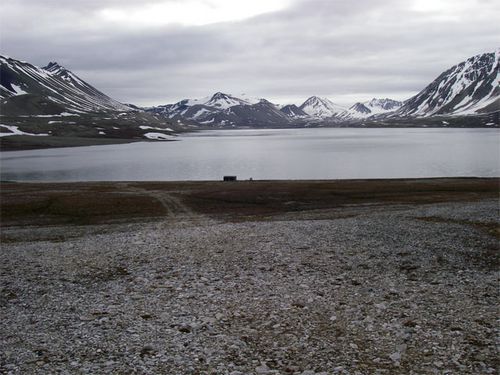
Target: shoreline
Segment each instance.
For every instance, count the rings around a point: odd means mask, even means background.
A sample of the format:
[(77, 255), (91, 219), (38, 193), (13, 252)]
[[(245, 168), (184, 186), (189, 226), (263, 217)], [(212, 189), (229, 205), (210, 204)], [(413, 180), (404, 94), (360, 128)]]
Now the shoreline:
[[(19, 151), (41, 150), (52, 149), (93, 146), (110, 145), (115, 145), (133, 143), (142, 141), (147, 142), (145, 139), (112, 139), (108, 138), (104, 139), (90, 138), (49, 137), (8, 136), (7, 136), (0, 138), (0, 152), (5, 153)], [(5, 140), (6, 138), (10, 138), (15, 137), (14, 139)]]
[[(50, 137), (36, 137), (19, 135), (8, 136), (0, 137), (0, 152), (23, 151), (48, 149), (72, 147), (78, 147), (125, 144), (139, 142), (169, 142), (177, 140), (169, 140), (155, 141), (142, 138), (97, 138), (49, 136)], [(261, 127), (246, 127), (226, 129), (222, 128), (206, 128), (202, 127), (194, 129), (189, 129), (178, 132), (177, 134), (193, 133), (201, 131), (234, 130), (277, 130), (300, 129), (332, 129), (336, 128), (361, 129), (499, 129), (500, 125), (496, 124), (492, 126), (462, 126), (458, 125), (454, 126), (430, 125), (392, 125), (372, 124), (368, 126), (355, 125), (310, 127), (305, 126), (301, 127)]]

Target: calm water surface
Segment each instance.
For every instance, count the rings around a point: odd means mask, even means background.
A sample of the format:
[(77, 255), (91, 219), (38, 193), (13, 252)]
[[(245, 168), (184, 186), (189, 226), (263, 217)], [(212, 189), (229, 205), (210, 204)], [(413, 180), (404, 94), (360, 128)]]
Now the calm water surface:
[(121, 145), (95, 146), (0, 153), (0, 176), (2, 180), (83, 181), (116, 180), (218, 180), (224, 175), (237, 175), (239, 179), (321, 179), (430, 177), (453, 176), (500, 176), (500, 157), (499, 153), (500, 133), (499, 129), (294, 129), (290, 130), (229, 130), (207, 131), (180, 136), (176, 142), (144, 142)]

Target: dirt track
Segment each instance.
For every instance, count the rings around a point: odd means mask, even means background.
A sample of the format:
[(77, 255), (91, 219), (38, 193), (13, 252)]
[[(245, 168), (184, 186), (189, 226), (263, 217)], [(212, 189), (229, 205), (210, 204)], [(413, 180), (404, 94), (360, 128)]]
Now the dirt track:
[(195, 217), (201, 215), (211, 218), (234, 221), (249, 220), (268, 220), (283, 214), (291, 216), (295, 213), (308, 214), (313, 216), (344, 214), (350, 207), (371, 205), (375, 209), (390, 205), (423, 204), (456, 201), (469, 201), (498, 197), (500, 179), (455, 178), (451, 179), (363, 180), (317, 181), (282, 181), (202, 182), (131, 182), (109, 183), (1, 183), (0, 188), (2, 226), (22, 225), (99, 224), (162, 220), (169, 216), (174, 218), (179, 215)]

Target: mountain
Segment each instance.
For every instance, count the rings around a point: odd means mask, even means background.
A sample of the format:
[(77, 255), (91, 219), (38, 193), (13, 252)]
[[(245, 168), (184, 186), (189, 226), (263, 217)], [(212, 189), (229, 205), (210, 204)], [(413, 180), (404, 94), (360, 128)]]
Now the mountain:
[(291, 120), (286, 113), (282, 112), (278, 106), (264, 99), (255, 99), (246, 97), (243, 99), (224, 93), (218, 92), (210, 97), (199, 99), (185, 99), (173, 104), (169, 104), (145, 109), (172, 120), (180, 121), (184, 121), (188, 120), (193, 121), (204, 127), (231, 127), (242, 126), (246, 127), (287, 126)]
[(2, 150), (54, 147), (81, 145), (119, 143), (148, 139), (169, 140), (175, 132), (189, 126), (181, 121), (173, 123), (132, 105), (125, 105), (111, 98), (84, 81), (69, 70), (54, 62), (42, 68), (34, 65), (7, 57), (0, 56), (0, 111), (1, 115), (0, 132), (0, 146)]
[(345, 111), (345, 108), (336, 104), (332, 102), (326, 98), (322, 98), (315, 96), (311, 96), (298, 108), (309, 116), (315, 118), (328, 118)]
[(8, 57), (0, 56), (0, 99), (4, 101), (2, 110), (7, 113), (26, 114), (53, 114), (68, 111), (80, 113), (92, 113), (108, 111), (118, 111), (125, 112), (133, 109), (111, 98), (77, 77), (75, 74), (54, 62), (49, 63), (46, 67), (40, 68), (26, 62), (19, 61)]
[(305, 118), (309, 116), (309, 115), (294, 104), (288, 104), (290, 105), (286, 105), (279, 109), (283, 112), (283, 113), (292, 118)]
[(238, 105), (245, 105), (254, 104), (254, 103), (241, 99), (235, 97), (221, 92), (217, 92), (206, 102), (204, 104), (205, 106), (212, 107), (219, 109), (226, 109)]
[[(240, 98), (219, 92), (210, 97), (199, 99), (186, 99), (177, 103), (146, 109), (152, 112), (175, 121), (191, 121), (202, 126), (223, 127), (254, 126), (258, 127), (293, 126), (425, 126), (429, 125), (416, 119), (439, 115), (469, 117), (463, 120), (452, 120), (452, 126), (485, 126), (492, 123), (497, 124), (497, 119), (500, 108), (500, 87), (499, 59), (500, 49), (495, 52), (477, 55), (447, 70), (417, 95), (403, 102), (387, 98), (374, 98), (369, 101), (356, 103), (347, 109), (325, 98), (312, 96), (299, 106), (292, 104), (279, 106), (262, 99)], [(450, 121), (441, 122), (437, 120), (431, 124), (450, 125)]]
[(241, 105), (235, 106), (229, 109), (230, 112), (236, 115), (236, 119), (233, 124), (241, 124), (242, 126), (257, 127), (264, 127), (268, 126), (273, 127), (281, 127), (290, 125), (290, 121), (287, 115), (281, 111), (278, 106), (262, 98), (258, 103), (249, 105)]
[(156, 113), (169, 118), (184, 118), (194, 120), (199, 120), (203, 121), (207, 115), (212, 115), (237, 105), (250, 105), (254, 103), (251, 101), (238, 98), (221, 92), (214, 93), (214, 95), (200, 99), (185, 99), (173, 104), (162, 105), (155, 107), (146, 108), (146, 110)]
[(407, 100), (401, 108), (395, 112), (393, 116), (400, 117), (425, 117), (437, 115), (470, 115), (500, 111), (500, 68), (499, 64), (500, 48), (497, 51), (474, 56), (452, 67), (441, 74), (418, 94)]
[(342, 119), (362, 119), (381, 114), (386, 114), (394, 111), (401, 107), (404, 104), (402, 102), (387, 98), (383, 99), (379, 99), (373, 98), (372, 100), (365, 102), (358, 102), (343, 112), (336, 116)]

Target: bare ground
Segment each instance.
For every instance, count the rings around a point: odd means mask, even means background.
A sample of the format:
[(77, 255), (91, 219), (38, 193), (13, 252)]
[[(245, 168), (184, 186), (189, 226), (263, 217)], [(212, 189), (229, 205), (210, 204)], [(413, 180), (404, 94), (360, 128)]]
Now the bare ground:
[(431, 179), (427, 180), (258, 182), (28, 184), (8, 183), (1, 184), (2, 246), (0, 254), (1, 372), (16, 374), (36, 373), (239, 374), (498, 374), (498, 353), (495, 345), (498, 311), (499, 220), (498, 179)]

